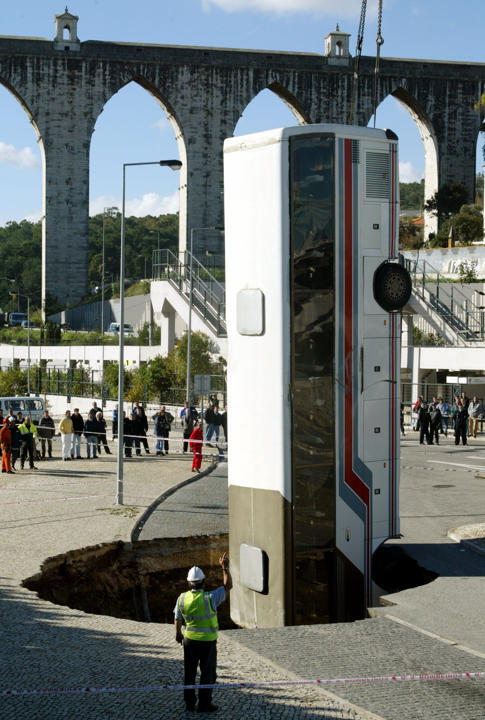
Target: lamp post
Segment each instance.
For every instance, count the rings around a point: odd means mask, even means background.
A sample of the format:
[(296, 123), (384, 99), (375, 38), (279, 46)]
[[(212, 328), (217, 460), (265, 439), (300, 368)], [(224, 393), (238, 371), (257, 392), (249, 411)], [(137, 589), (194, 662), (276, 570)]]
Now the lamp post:
[(192, 227), (190, 234), (190, 247), (189, 270), (189, 301), (188, 324), (187, 351), (187, 362), (186, 385), (187, 396), (186, 398), (190, 408), (191, 403), (191, 323), (193, 300), (193, 243), (194, 233), (197, 231), (217, 231), (222, 232), (224, 228), (216, 226), (210, 226), (208, 227)]
[(28, 347), (27, 366), (28, 371), (27, 378), (27, 395), (30, 396), (30, 387), (31, 389), (30, 380), (30, 319), (30, 297), (24, 294), (18, 292), (16, 293), (10, 292), (9, 294), (14, 297), (17, 293), (18, 298), (21, 296), (27, 299), (27, 337), (28, 342), (27, 343)]
[(105, 276), (105, 221), (106, 217), (116, 217), (118, 211), (118, 207), (105, 207), (103, 210), (102, 239), (102, 269), (101, 292), (102, 293), (101, 300), (101, 332), (102, 338), (104, 335), (104, 298)]
[(120, 259), (120, 297), (119, 338), (119, 356), (118, 360), (119, 364), (118, 383), (118, 442), (117, 465), (117, 488), (115, 501), (117, 505), (123, 505), (123, 451), (124, 447), (123, 426), (124, 380), (124, 295), (125, 273), (125, 206), (126, 168), (132, 166), (158, 165), (171, 168), (173, 171), (181, 169), (182, 164), (180, 160), (162, 160), (158, 161), (130, 163), (123, 163), (122, 184), (122, 203), (121, 226)]

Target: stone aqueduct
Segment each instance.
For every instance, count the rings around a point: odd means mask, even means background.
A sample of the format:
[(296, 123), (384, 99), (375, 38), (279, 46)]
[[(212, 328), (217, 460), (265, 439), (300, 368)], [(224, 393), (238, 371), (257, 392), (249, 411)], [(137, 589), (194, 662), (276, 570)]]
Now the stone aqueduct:
[[(155, 97), (169, 117), (174, 129), (183, 165), (180, 176), (180, 249), (184, 249), (189, 228), (223, 225), (223, 187), (222, 144), (232, 133), (245, 108), (260, 91), (268, 87), (290, 107), (298, 123), (346, 122), (352, 95), (353, 63), (348, 51), (348, 36), (337, 31), (328, 36), (325, 54), (243, 50), (90, 41), (80, 42), (77, 36), (77, 17), (66, 13), (56, 16), (57, 34), (54, 40), (0, 36), (0, 82), (13, 93), (25, 110), (36, 130), (43, 160), (43, 303), (51, 297), (62, 303), (74, 303), (87, 291), (89, 180), (90, 143), (97, 118), (110, 98), (129, 82), (137, 82)], [(419, 127), (425, 150), (425, 185), (428, 198), (442, 183), (457, 181), (474, 191), (477, 138), (482, 120), (473, 107), (485, 89), (485, 64), (381, 58), (377, 103), (392, 95), (405, 105)], [(356, 124), (367, 125), (372, 115), (374, 86), (374, 58), (361, 57), (358, 107), (353, 117)], [(197, 245), (195, 253), (206, 249)]]

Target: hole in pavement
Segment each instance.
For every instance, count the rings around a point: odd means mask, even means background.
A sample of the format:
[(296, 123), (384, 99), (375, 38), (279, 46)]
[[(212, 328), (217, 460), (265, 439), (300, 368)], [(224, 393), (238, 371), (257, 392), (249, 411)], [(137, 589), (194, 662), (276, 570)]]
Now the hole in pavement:
[(404, 549), (396, 545), (389, 545), (383, 544), (375, 552), (373, 558), (373, 579), (375, 583), (388, 593), (394, 593), (407, 589), (430, 583), (439, 576), (438, 574), (423, 567), (414, 559), (407, 555)]
[(431, 486), (434, 488), (451, 488), (456, 486), (452, 484), (451, 484), (438, 484)]
[[(130, 543), (119, 541), (79, 549), (46, 559), (42, 565), (40, 572), (24, 580), (22, 585), (47, 601), (93, 614), (98, 614), (133, 620), (166, 623), (173, 623), (173, 611), (178, 595), (188, 588), (186, 577), (188, 569), (195, 564), (205, 571), (207, 588), (212, 589), (222, 584), (222, 573), (218, 561), (221, 554), (228, 550), (228, 534), (181, 538), (168, 538)], [(218, 610), (219, 626), (224, 629), (237, 627), (230, 618), (228, 602), (221, 604)]]

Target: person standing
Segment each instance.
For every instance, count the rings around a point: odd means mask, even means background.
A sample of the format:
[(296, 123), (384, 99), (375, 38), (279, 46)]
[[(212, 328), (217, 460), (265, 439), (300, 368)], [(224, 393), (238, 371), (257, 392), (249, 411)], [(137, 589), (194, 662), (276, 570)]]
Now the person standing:
[(221, 417), (218, 408), (217, 404), (210, 404), (205, 413), (204, 418), (206, 422), (206, 430), (205, 441), (208, 446), (211, 447), (210, 441), (215, 433), (216, 443), (219, 441), (219, 433), (221, 422)]
[(96, 412), (96, 420), (98, 424), (98, 428), (97, 443), (98, 454), (101, 455), (101, 443), (103, 446), (106, 454), (112, 454), (108, 446), (106, 434), (106, 422), (101, 411)]
[(154, 416), (155, 424), (156, 448), (156, 454), (161, 455), (168, 454), (169, 450), (169, 444), (168, 439), (174, 417), (166, 409), (166, 405), (162, 405), (158, 413)]
[[(216, 680), (218, 624), (217, 608), (226, 598), (226, 594), (232, 589), (232, 579), (229, 569), (229, 558), (225, 552), (219, 559), (223, 574), (223, 585), (210, 592), (204, 590), (205, 576), (202, 570), (196, 566), (190, 569), (187, 576), (189, 590), (178, 597), (174, 610), (175, 640), (184, 646), (184, 685), (195, 685), (197, 668), (200, 663), (200, 685), (213, 685)], [(212, 688), (205, 688), (198, 691), (198, 712), (215, 712), (218, 708), (212, 702)], [(184, 689), (185, 706), (188, 711), (194, 711), (196, 706), (196, 694), (194, 689)], [(185, 631), (182, 635), (182, 626), (185, 626)]]
[(483, 407), (475, 394), (472, 400), (468, 405), (469, 427), (469, 436), (476, 438), (477, 434), (478, 425), (479, 419), (483, 413)]
[(189, 441), (190, 449), (193, 453), (192, 472), (196, 471), (200, 473), (200, 471), (202, 460), (202, 455), (203, 437), (201, 428), (199, 423), (196, 421), (196, 426), (191, 433)]
[(468, 412), (465, 408), (459, 399), (457, 402), (457, 408), (455, 414), (455, 428), (454, 432), (455, 436), (455, 445), (459, 445), (460, 437), (462, 440), (462, 444), (465, 445), (467, 444), (467, 430)]
[(84, 429), (84, 421), (82, 416), (80, 413), (78, 408), (75, 408), (71, 418), (73, 426), (73, 430), (71, 451), (71, 455), (72, 459), (81, 459), (81, 447), (82, 437)]
[(46, 443), (47, 445), (48, 457), (52, 459), (52, 439), (55, 433), (55, 424), (53, 418), (49, 416), (49, 411), (45, 410), (38, 426), (38, 437), (40, 438), (41, 446), (41, 457), (44, 461), (46, 457)]
[(0, 427), (0, 444), (2, 451), (2, 473), (14, 474), (11, 465), (11, 450), (12, 444), (11, 425), (13, 425), (14, 421), (7, 418), (5, 423)]
[(425, 402), (422, 402), (418, 412), (418, 421), (420, 434), (420, 438), (419, 440), (420, 444), (424, 444), (424, 440), (426, 439), (427, 444), (430, 444), (430, 435), (429, 431), (430, 417), (428, 409)]
[(65, 461), (71, 460), (71, 450), (73, 430), (73, 424), (70, 411), (66, 410), (64, 418), (60, 421), (58, 430), (61, 434), (62, 458)]
[(430, 409), (430, 444), (434, 444), (439, 445), (439, 436), (438, 434), (441, 427), (441, 413), (437, 404), (433, 403)]
[(21, 465), (21, 469), (24, 469), (25, 461), (28, 453), (29, 459), (29, 463), (30, 469), (36, 470), (37, 469), (34, 465), (34, 442), (37, 435), (36, 427), (31, 421), (30, 417), (26, 416), (21, 424), (17, 427), (20, 434), (21, 444), (21, 455), (20, 459)]
[(21, 446), (20, 433), (15, 419), (12, 415), (10, 428), (11, 432), (11, 462), (12, 470), (16, 471), (15, 470), (15, 464), (18, 459), (20, 455), (20, 444)]
[(148, 421), (143, 406), (137, 404), (135, 413), (135, 407), (133, 410), (133, 433), (135, 436), (134, 440), (135, 448), (135, 452), (137, 456), (141, 456), (140, 444), (143, 444), (146, 453), (149, 454), (149, 449), (146, 434), (148, 427)]
[(93, 456), (92, 454), (94, 460), (97, 456), (97, 444), (98, 424), (96, 420), (95, 413), (94, 409), (91, 409), (88, 414), (88, 416), (84, 424), (84, 434), (86, 438), (87, 444), (87, 458), (90, 459), (91, 457), (91, 449)]
[(442, 418), (442, 423), (441, 434), (445, 433), (445, 437), (447, 437), (448, 429), (448, 425), (451, 413), (449, 404), (440, 397), (438, 407), (440, 410)]
[(189, 443), (188, 441), (194, 428), (194, 416), (188, 402), (184, 400), (184, 406), (180, 413), (180, 418), (182, 426), (184, 440), (183, 445), (183, 453), (186, 453), (188, 449)]
[(133, 418), (135, 417), (134, 413), (131, 413), (129, 418), (127, 417), (125, 411), (123, 411), (123, 435), (124, 451), (125, 457), (130, 458), (132, 457), (132, 451), (134, 436), (134, 429)]

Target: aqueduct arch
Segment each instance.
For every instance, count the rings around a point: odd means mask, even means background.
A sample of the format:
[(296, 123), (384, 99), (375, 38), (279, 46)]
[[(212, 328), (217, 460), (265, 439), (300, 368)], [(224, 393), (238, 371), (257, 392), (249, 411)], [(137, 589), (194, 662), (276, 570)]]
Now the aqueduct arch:
[[(346, 123), (352, 98), (353, 62), (349, 54), (294, 53), (81, 41), (76, 36), (68, 40), (0, 37), (0, 82), (11, 89), (29, 111), (44, 145), (44, 268), (43, 291), (44, 305), (51, 297), (61, 304), (77, 302), (87, 290), (87, 259), (89, 195), (89, 147), (95, 123), (106, 101), (126, 83), (134, 80), (144, 85), (166, 108), (180, 130), (181, 159), (184, 164), (180, 185), (186, 185), (186, 207), (181, 203), (182, 228), (223, 226), (222, 148), (224, 139), (231, 136), (243, 109), (260, 90), (269, 88), (289, 104), (299, 121)], [(437, 177), (438, 186), (451, 180), (464, 184), (472, 196), (475, 182), (476, 142), (481, 120), (474, 106), (485, 88), (485, 65), (381, 58), (378, 104), (391, 93), (406, 105), (417, 121), (427, 150), (430, 188)], [(361, 57), (358, 104), (353, 122), (365, 126), (373, 111), (375, 58)], [(184, 229), (179, 240), (183, 250), (188, 237)]]

